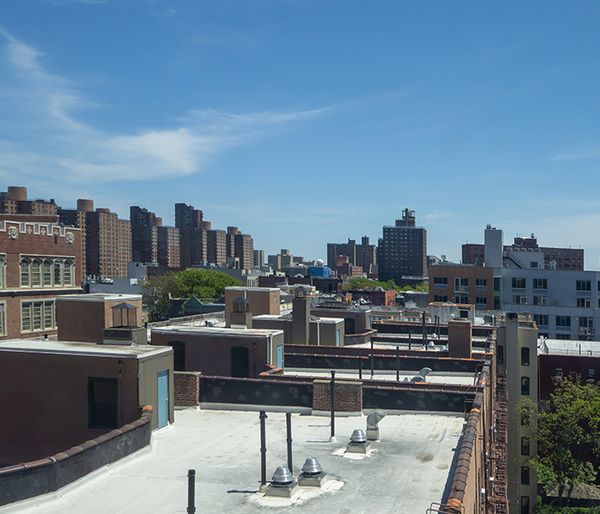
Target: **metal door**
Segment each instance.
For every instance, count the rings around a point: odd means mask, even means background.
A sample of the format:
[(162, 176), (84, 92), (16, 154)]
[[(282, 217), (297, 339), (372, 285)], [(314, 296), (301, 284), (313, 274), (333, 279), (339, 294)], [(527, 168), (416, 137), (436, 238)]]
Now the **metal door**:
[(158, 371), (157, 378), (157, 410), (158, 428), (164, 427), (168, 424), (169, 418), (169, 370)]
[(283, 345), (278, 345), (277, 348), (277, 368), (283, 369), (283, 361), (284, 349)]

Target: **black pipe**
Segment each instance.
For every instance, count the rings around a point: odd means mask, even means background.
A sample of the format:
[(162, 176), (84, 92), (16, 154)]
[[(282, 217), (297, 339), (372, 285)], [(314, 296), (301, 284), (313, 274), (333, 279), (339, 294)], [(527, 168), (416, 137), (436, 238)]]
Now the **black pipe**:
[(358, 363), (359, 379), (362, 380), (362, 367), (363, 369), (362, 357), (358, 357)]
[(260, 446), (261, 458), (261, 486), (266, 486), (266, 454), (267, 450), (266, 445), (266, 436), (265, 421), (267, 416), (265, 411), (260, 411), (259, 417), (260, 421), (260, 440), (261, 448)]
[(396, 346), (396, 379), (398, 383), (400, 379), (399, 373), (400, 369), (400, 355), (399, 346)]
[(196, 512), (195, 503), (195, 470), (191, 468), (188, 472), (188, 499), (187, 514), (193, 514)]
[(371, 374), (371, 378), (375, 377), (374, 376), (374, 356), (373, 351), (371, 351), (370, 360)]
[(287, 412), (286, 415), (286, 424), (287, 436), (286, 440), (287, 444), (287, 459), (288, 469), (293, 473), (292, 447), (292, 436), (291, 417), (291, 413)]
[(412, 348), (412, 328), (409, 328), (409, 352)]
[(333, 438), (335, 437), (335, 370), (331, 370), (330, 394), (331, 421), (330, 422), (331, 428), (330, 437)]

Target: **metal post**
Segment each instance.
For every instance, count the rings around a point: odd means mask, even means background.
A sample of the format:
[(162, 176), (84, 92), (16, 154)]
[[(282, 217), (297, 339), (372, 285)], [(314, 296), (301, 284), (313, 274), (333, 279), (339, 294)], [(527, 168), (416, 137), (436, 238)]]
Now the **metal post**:
[(191, 468), (188, 472), (188, 499), (187, 514), (193, 514), (196, 512), (195, 503), (195, 470)]
[(291, 413), (287, 412), (286, 415), (286, 424), (287, 436), (286, 440), (287, 444), (287, 459), (288, 469), (293, 473), (292, 447), (292, 434), (291, 417)]
[(409, 327), (409, 350), (413, 349), (412, 348), (412, 328)]
[(423, 311), (422, 314), (422, 323), (423, 341), (423, 345), (426, 349), (427, 347), (427, 335), (426, 316), (425, 311)]
[(372, 350), (371, 352), (370, 359), (371, 375), (371, 379), (373, 379), (374, 375), (374, 354)]
[(400, 355), (399, 346), (396, 346), (396, 379), (398, 383), (400, 379), (399, 373), (400, 371)]
[(331, 439), (335, 439), (335, 370), (331, 370), (330, 394), (330, 400), (331, 418), (330, 422), (331, 430), (330, 435)]
[(359, 356), (358, 359), (358, 363), (359, 379), (362, 380), (362, 370), (363, 366), (362, 357)]
[(266, 436), (265, 421), (267, 416), (265, 411), (260, 411), (259, 417), (260, 421), (260, 440), (261, 448), (260, 446), (261, 460), (261, 486), (266, 486), (266, 454), (267, 450), (266, 445)]

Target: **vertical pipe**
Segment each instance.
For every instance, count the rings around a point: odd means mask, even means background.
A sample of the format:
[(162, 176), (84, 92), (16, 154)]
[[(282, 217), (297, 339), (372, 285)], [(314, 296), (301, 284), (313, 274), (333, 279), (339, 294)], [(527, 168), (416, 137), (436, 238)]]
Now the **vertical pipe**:
[(358, 363), (359, 379), (362, 380), (362, 370), (363, 366), (362, 357), (359, 356), (358, 359)]
[(372, 349), (371, 351), (370, 359), (371, 375), (371, 379), (373, 379), (374, 375), (374, 354)]
[(330, 435), (331, 439), (335, 438), (335, 370), (331, 370), (330, 394), (330, 400), (331, 418), (330, 422), (331, 430)]
[(266, 445), (266, 436), (265, 421), (267, 416), (265, 411), (260, 411), (259, 417), (260, 421), (260, 440), (261, 448), (260, 446), (261, 460), (261, 486), (266, 486), (266, 454), (267, 450)]
[(286, 426), (287, 436), (286, 440), (287, 444), (287, 459), (288, 469), (293, 473), (292, 447), (292, 434), (291, 417), (291, 413), (287, 412), (286, 415)]
[(409, 350), (413, 349), (412, 348), (412, 328), (409, 327)]
[(423, 341), (423, 345), (426, 349), (427, 347), (427, 335), (426, 316), (425, 311), (423, 311), (422, 314), (422, 323)]
[(195, 503), (195, 470), (191, 468), (188, 472), (188, 499), (187, 514), (193, 514), (196, 512)]
[(399, 346), (396, 346), (396, 379), (398, 383), (400, 379), (399, 375), (400, 367), (400, 355)]

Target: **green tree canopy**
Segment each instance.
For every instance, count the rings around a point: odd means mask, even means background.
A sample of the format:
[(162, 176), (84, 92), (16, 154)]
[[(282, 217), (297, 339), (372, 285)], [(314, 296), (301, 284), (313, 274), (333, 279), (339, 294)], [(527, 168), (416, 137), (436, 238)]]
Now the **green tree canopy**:
[(149, 278), (144, 287), (144, 302), (149, 310), (153, 320), (169, 318), (170, 311), (169, 298), (188, 298), (193, 295), (202, 300), (213, 300), (223, 296), (226, 287), (241, 285), (241, 282), (225, 273), (208, 269), (189, 269), (177, 273), (171, 272)]
[(600, 454), (600, 385), (592, 383), (584, 384), (569, 378), (564, 378), (557, 385), (549, 400), (541, 403), (535, 416), (529, 405), (522, 405), (522, 413), (529, 417), (536, 432), (538, 444), (538, 455), (533, 461), (538, 477), (538, 481), (548, 491), (558, 487), (560, 497), (565, 489), (583, 483), (590, 484), (594, 482), (598, 474), (598, 470), (593, 463)]
[(402, 287), (397, 286), (393, 279), (385, 282), (361, 277), (354, 277), (347, 280), (342, 287), (345, 291), (349, 290), (372, 289), (379, 287), (385, 290), (394, 290), (398, 292), (407, 291), (422, 291), (427, 292), (428, 290), (427, 284), (423, 283), (416, 285), (418, 286), (412, 287), (407, 285)]

